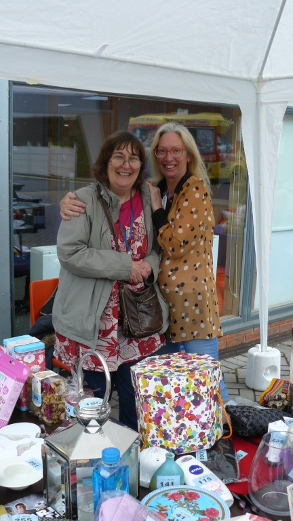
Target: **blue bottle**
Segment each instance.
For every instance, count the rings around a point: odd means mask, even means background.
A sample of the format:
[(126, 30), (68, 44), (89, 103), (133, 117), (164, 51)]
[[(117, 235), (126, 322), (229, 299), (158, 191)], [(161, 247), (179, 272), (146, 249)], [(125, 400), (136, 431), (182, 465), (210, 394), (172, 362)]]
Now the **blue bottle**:
[(95, 513), (102, 492), (111, 491), (116, 491), (114, 490), (129, 492), (129, 467), (121, 461), (119, 448), (107, 448), (102, 451), (102, 458), (93, 469), (93, 486), (94, 508)]

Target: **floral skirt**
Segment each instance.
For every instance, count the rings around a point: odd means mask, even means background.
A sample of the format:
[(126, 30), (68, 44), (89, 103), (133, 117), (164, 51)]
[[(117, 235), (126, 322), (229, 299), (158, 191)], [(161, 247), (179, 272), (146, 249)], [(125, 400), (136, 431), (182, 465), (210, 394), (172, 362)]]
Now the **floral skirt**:
[[(114, 282), (111, 294), (101, 317), (99, 327), (99, 334), (96, 349), (105, 359), (110, 372), (116, 371), (121, 364), (138, 360), (152, 354), (161, 348), (165, 341), (164, 334), (155, 334), (144, 339), (126, 338), (122, 332), (122, 328), (119, 317), (119, 303), (118, 292), (119, 286), (118, 282)], [(89, 350), (89, 346), (87, 346), (62, 335), (56, 331), (54, 355), (56, 359), (61, 361), (71, 367), (77, 364), (82, 356)], [(99, 361), (96, 357), (88, 357), (83, 364), (83, 369), (87, 370), (96, 371), (103, 370)]]

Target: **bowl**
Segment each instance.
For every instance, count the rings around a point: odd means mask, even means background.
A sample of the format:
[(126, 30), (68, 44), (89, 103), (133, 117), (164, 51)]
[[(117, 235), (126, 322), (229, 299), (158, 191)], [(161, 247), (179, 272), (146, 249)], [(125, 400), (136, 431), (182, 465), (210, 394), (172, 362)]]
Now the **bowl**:
[(1, 486), (15, 490), (22, 490), (37, 482), (43, 478), (43, 472), (42, 461), (34, 457), (26, 459), (18, 457), (0, 461), (0, 486)]

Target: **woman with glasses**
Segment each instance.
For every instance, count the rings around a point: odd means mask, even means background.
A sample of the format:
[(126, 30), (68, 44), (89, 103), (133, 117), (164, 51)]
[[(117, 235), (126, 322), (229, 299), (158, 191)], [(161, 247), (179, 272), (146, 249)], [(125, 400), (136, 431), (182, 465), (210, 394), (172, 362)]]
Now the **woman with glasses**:
[[(194, 139), (186, 127), (173, 123), (166, 123), (158, 129), (151, 146), (151, 179), (149, 184), (154, 225), (157, 232), (157, 238), (162, 253), (158, 280), (159, 288), (169, 305), (170, 317), (170, 334), (165, 346), (157, 354), (171, 353), (179, 351), (182, 345), (187, 353), (207, 354), (218, 360), (218, 337), (222, 336), (215, 279), (213, 273), (213, 259), (212, 254), (214, 219), (209, 178)], [(83, 211), (81, 203), (72, 199), (72, 194), (68, 194), (61, 204), (61, 217), (68, 220), (72, 216), (77, 216)], [(221, 397), (226, 402), (229, 397), (224, 381), (221, 380)]]
[[(183, 346), (186, 353), (207, 354), (218, 360), (218, 337), (222, 335), (215, 281), (213, 273), (213, 259), (212, 255), (214, 220), (213, 209), (210, 193), (209, 178), (194, 139), (186, 127), (171, 122), (159, 127), (151, 146), (151, 156), (152, 176), (149, 185), (154, 224), (157, 232), (157, 239), (162, 252), (158, 281), (160, 290), (168, 303), (170, 312), (170, 337), (158, 354), (176, 352)], [(226, 401), (229, 396), (223, 380), (221, 380), (221, 397)]]
[[(89, 348), (96, 349), (105, 357), (119, 396), (119, 420), (129, 427), (137, 430), (134, 390), (131, 383), (130, 367), (139, 360), (157, 351), (164, 343), (164, 334), (169, 324), (169, 315), (168, 306), (157, 288), (163, 313), (164, 325), (161, 332), (143, 339), (127, 338), (123, 336), (120, 321), (118, 299), (118, 281), (126, 280), (133, 289), (142, 289), (145, 281), (152, 282), (157, 279), (159, 267), (159, 258), (153, 247), (153, 228), (149, 189), (143, 178), (145, 163), (145, 154), (143, 146), (137, 137), (127, 132), (119, 132), (107, 138), (101, 149), (93, 170), (96, 183), (75, 191), (76, 200), (83, 203), (84, 211), (80, 218), (70, 221), (62, 220), (57, 239), (57, 251), (61, 267), (59, 283), (53, 309), (53, 323), (56, 333), (54, 357), (71, 366), (76, 365)], [(84, 364), (85, 381), (91, 389), (98, 389), (96, 396), (103, 397), (105, 390), (105, 376), (96, 358), (88, 357)], [(114, 223), (120, 251), (116, 251), (115, 243), (110, 231), (107, 219), (97, 196), (97, 186), (108, 206)]]

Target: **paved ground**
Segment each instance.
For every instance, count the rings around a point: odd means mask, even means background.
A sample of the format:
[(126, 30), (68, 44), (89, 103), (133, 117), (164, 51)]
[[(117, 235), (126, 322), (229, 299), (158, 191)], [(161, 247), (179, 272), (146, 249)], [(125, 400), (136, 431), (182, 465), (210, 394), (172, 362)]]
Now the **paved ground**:
[[(259, 399), (262, 392), (253, 390), (248, 388), (245, 383), (247, 363), (247, 356), (248, 348), (244, 353), (240, 354), (236, 354), (233, 356), (225, 357), (225, 352), (220, 353), (221, 365), (222, 371), (228, 392), (231, 398), (236, 395), (259, 403)], [(281, 378), (289, 380), (291, 345), (293, 339), (289, 338), (279, 343), (278, 341), (269, 343), (270, 346), (279, 349), (281, 353)]]
[[(237, 396), (251, 400), (259, 403), (261, 392), (250, 389), (245, 385), (247, 361), (247, 355), (248, 349), (242, 347), (239, 349), (229, 350), (228, 352), (222, 351), (220, 353), (221, 366), (227, 389), (231, 398)], [(293, 340), (291, 337), (281, 341), (277, 340), (269, 343), (270, 346), (279, 349), (281, 353), (281, 378), (285, 379), (289, 379), (290, 354), (291, 350), (291, 344)], [(113, 417), (118, 419), (118, 411), (119, 405), (117, 393), (115, 390), (110, 402), (112, 410), (111, 414)]]

